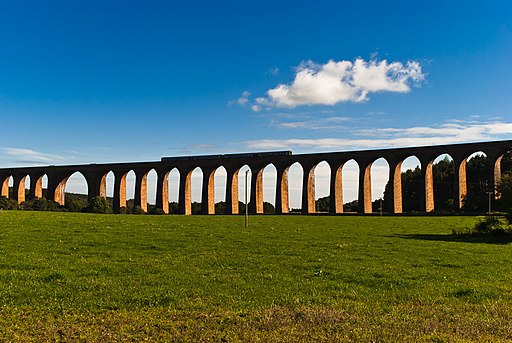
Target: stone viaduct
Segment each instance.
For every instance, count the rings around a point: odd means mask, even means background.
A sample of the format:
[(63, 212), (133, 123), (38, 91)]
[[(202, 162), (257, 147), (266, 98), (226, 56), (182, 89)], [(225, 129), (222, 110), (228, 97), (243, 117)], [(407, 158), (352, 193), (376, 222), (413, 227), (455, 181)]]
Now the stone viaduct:
[(303, 167), (302, 194), (302, 213), (315, 213), (315, 167), (321, 162), (326, 161), (331, 168), (330, 187), (330, 213), (343, 213), (342, 182), (342, 171), (346, 162), (353, 160), (359, 165), (359, 188), (358, 201), (360, 213), (372, 213), (371, 184), (371, 171), (372, 163), (382, 157), (389, 163), (389, 180), (394, 201), (393, 213), (402, 213), (401, 163), (407, 158), (414, 155), (420, 162), (422, 175), (422, 211), (429, 212), (434, 211), (433, 162), (439, 155), (448, 154), (454, 159), (455, 173), (454, 203), (456, 208), (460, 208), (467, 191), (466, 180), (466, 162), (469, 156), (476, 152), (484, 152), (490, 162), (489, 179), (492, 190), (501, 178), (501, 160), (504, 154), (512, 149), (512, 140), (419, 147), (306, 154), (294, 155), (288, 152), (236, 154), (162, 158), (162, 161), (150, 162), (27, 167), (0, 169), (1, 196), (9, 196), (9, 181), (12, 176), (13, 198), (19, 203), (25, 201), (25, 182), (28, 175), (30, 179), (28, 200), (37, 197), (42, 197), (42, 181), (45, 174), (47, 178), (47, 198), (64, 205), (64, 191), (68, 178), (77, 171), (86, 178), (89, 198), (99, 196), (106, 197), (106, 175), (112, 171), (114, 175), (113, 209), (117, 214), (126, 203), (126, 176), (131, 170), (136, 174), (134, 204), (147, 211), (147, 174), (154, 169), (157, 175), (156, 206), (168, 214), (169, 209), (168, 194), (168, 179), (170, 171), (176, 168), (180, 173), (179, 192), (179, 214), (191, 214), (191, 172), (198, 167), (203, 171), (202, 214), (214, 214), (214, 175), (217, 168), (223, 166), (227, 173), (226, 196), (226, 214), (238, 214), (238, 175), (240, 168), (246, 165), (251, 169), (251, 190), (249, 206), (249, 213), (263, 213), (263, 171), (267, 165), (273, 165), (277, 172), (277, 180), (275, 200), (276, 213), (289, 213), (288, 180), (288, 169), (297, 162)]

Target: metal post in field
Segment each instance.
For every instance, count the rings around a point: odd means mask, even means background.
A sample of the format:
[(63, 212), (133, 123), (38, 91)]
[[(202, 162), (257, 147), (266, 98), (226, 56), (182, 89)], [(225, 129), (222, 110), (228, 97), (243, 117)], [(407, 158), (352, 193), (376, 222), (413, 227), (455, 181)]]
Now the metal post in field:
[(245, 175), (245, 226), (247, 229), (248, 225), (248, 176), (249, 170), (246, 170)]

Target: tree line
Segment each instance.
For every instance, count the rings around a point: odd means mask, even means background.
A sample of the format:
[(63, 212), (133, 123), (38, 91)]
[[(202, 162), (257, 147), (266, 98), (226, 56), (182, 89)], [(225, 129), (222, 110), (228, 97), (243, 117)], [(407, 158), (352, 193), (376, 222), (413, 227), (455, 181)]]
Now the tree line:
[[(489, 159), (484, 155), (476, 154), (467, 161), (466, 168), (467, 196), (463, 199), (462, 211), (467, 212), (479, 213), (488, 211), (489, 203)], [(455, 168), (453, 160), (447, 157), (433, 165), (434, 195), (434, 207), (436, 212), (453, 212), (455, 209), (453, 201)], [(423, 204), (424, 184), (420, 167), (401, 172), (402, 192), (402, 204), (403, 212), (421, 212)], [(507, 153), (503, 156), (501, 164), (502, 177), (496, 188), (500, 198), (492, 201), (492, 209), (500, 211), (509, 211), (512, 207), (512, 200), (511, 153)], [(390, 182), (388, 181), (385, 186), (383, 197), (372, 202), (372, 208), (374, 212), (393, 212), (393, 201)], [(329, 212), (329, 196), (316, 200), (316, 207), (318, 212)], [(356, 212), (358, 208), (358, 200), (343, 204), (345, 212)]]

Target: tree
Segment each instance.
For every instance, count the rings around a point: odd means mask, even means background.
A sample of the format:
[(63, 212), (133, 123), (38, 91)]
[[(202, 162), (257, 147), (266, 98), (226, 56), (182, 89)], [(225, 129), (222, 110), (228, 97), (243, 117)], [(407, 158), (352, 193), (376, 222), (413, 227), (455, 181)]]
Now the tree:
[(81, 212), (88, 204), (87, 197), (86, 195), (70, 193), (65, 193), (65, 201), (64, 208), (71, 212)]
[[(402, 208), (404, 212), (419, 211), (421, 210), (421, 197), (423, 184), (422, 179), (421, 170), (418, 166), (414, 169), (409, 169), (401, 173), (402, 189)], [(394, 201), (391, 195), (391, 188), (392, 186), (388, 180), (385, 189), (383, 199), (383, 211), (392, 212)]]
[(488, 208), (488, 200), (489, 178), (489, 163), (488, 158), (484, 155), (476, 155), (467, 162), (466, 169), (467, 193), (463, 200), (463, 210), (469, 212), (485, 212)]
[(325, 196), (327, 197), (320, 198), (316, 200), (316, 208), (317, 212), (329, 212), (329, 205), (330, 201), (329, 196)]
[(354, 200), (350, 202), (344, 204), (344, 212), (357, 212), (358, 210), (358, 200)]
[(90, 200), (88, 204), (83, 210), (83, 212), (92, 213), (106, 214), (110, 214), (113, 213), (112, 209), (109, 203), (106, 198), (98, 196), (96, 196)]
[(501, 179), (497, 186), (497, 191), (499, 198), (496, 202), (497, 209), (503, 211), (512, 212), (512, 173), (507, 173), (502, 175)]

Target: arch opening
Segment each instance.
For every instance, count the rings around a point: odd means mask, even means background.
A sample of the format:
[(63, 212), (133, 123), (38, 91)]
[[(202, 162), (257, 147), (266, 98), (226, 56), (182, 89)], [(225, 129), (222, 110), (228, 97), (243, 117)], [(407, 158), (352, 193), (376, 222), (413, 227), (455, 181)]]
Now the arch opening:
[(1, 193), (0, 195), (5, 197), (8, 198), (12, 199), (12, 195), (14, 183), (14, 180), (12, 176), (8, 176), (8, 177), (3, 180), (2, 179), (1, 189)]
[(276, 199), (277, 177), (277, 170), (275, 166), (271, 163), (264, 167), (261, 172), (262, 172), (262, 213), (267, 214), (274, 214), (276, 211)]
[(121, 176), (119, 182), (119, 188), (120, 186), (119, 195), (119, 199), (120, 213), (132, 213), (134, 207), (135, 201), (135, 191), (136, 175), (134, 170), (130, 170)]
[[(454, 189), (455, 185), (454, 182), (455, 172), (454, 159), (448, 154), (442, 154), (429, 163), (432, 165), (433, 201), (433, 207), (431, 210), (427, 205), (427, 212), (433, 211), (442, 212), (450, 212), (456, 209), (456, 205), (454, 202)], [(426, 190), (428, 191), (429, 187), (427, 185)]]
[(146, 173), (146, 206), (147, 212), (151, 211), (155, 206), (156, 202), (157, 184), (158, 175), (155, 169), (152, 169)]
[(250, 202), (251, 196), (251, 191), (252, 191), (251, 187), (252, 173), (251, 169), (248, 165), (244, 165), (236, 171), (238, 184), (237, 190), (238, 188), (238, 213), (245, 213), (246, 203), (248, 207)]
[(26, 175), (25, 177), (24, 184), (24, 193), (25, 199), (29, 197), (30, 193), (31, 185), (31, 179), (30, 175)]
[(110, 171), (105, 174), (101, 177), (100, 183), (99, 196), (105, 198), (113, 209), (114, 206), (113, 198), (114, 190), (114, 185), (115, 177), (113, 172), (111, 171)]
[(331, 167), (326, 161), (322, 161), (316, 165), (314, 169), (314, 188), (315, 208), (315, 212), (321, 213), (325, 213), (329, 212), (330, 208), (330, 194), (331, 172)]
[(465, 161), (466, 183), (467, 191), (462, 200), (462, 210), (469, 212), (481, 212), (492, 211), (493, 192), (491, 190), (492, 185), (491, 174), (492, 172), (489, 159), (485, 153), (481, 151), (479, 151), (470, 155)]
[(398, 169), (395, 173), (396, 182), (395, 189), (399, 189), (397, 196), (396, 194), (395, 202), (399, 201), (403, 212), (412, 212), (414, 211), (419, 212), (423, 211), (422, 204), (423, 204), (424, 184), (422, 180), (422, 169), (420, 160), (415, 156), (413, 155), (406, 158), (399, 164)]
[(303, 179), (304, 171), (302, 165), (298, 162), (294, 162), (288, 169), (288, 184), (289, 206), (290, 212), (301, 212), (302, 210)]
[(185, 207), (185, 214), (189, 215), (192, 214), (196, 215), (202, 213), (202, 198), (203, 176), (203, 172), (200, 167), (196, 167), (196, 168), (189, 172), (186, 178), (186, 184)]
[(31, 194), (32, 194), (34, 198), (43, 198), (47, 199), (48, 179), (47, 175), (45, 174), (43, 175), (38, 177), (37, 180), (33, 180), (32, 184), (34, 185), (34, 189), (31, 189)]
[(66, 208), (71, 212), (81, 212), (83, 208), (87, 206), (88, 202), (88, 184), (83, 174), (77, 171), (64, 179), (59, 183), (55, 191), (54, 201), (55, 201)]
[(168, 186), (168, 190), (169, 212), (171, 214), (179, 214), (179, 201), (180, 179), (180, 173), (177, 168), (173, 168), (168, 174), (167, 178)]
[[(214, 191), (213, 198), (214, 214), (222, 214), (226, 212), (226, 194), (227, 176), (227, 172), (224, 166), (220, 166), (213, 171), (214, 188), (213, 186)], [(209, 208), (209, 213), (211, 210)]]
[(385, 196), (386, 186), (389, 182), (389, 171), (390, 167), (388, 161), (382, 157), (375, 160), (372, 164), (370, 169), (371, 177), (371, 190), (372, 212), (380, 213), (385, 212), (393, 212), (393, 207), (387, 204), (384, 200)]
[(342, 167), (342, 176), (343, 182), (342, 191), (344, 204), (343, 205), (343, 212), (357, 212), (359, 208), (358, 200), (359, 188), (359, 165), (353, 158), (345, 163)]

